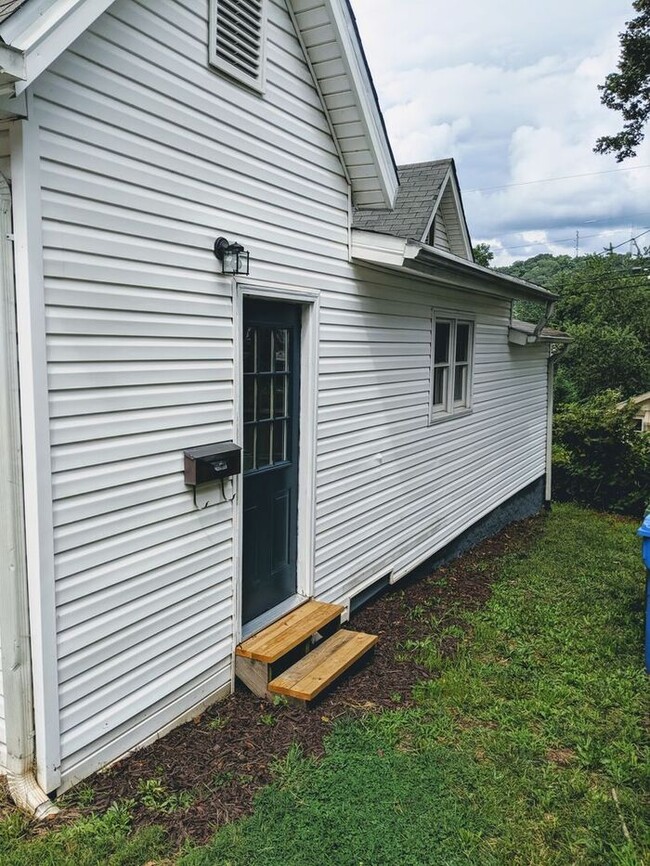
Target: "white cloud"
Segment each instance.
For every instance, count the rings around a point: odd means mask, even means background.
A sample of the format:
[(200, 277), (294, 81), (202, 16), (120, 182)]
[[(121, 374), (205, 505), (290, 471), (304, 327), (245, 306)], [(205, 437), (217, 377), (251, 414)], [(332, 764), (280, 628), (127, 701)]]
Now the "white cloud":
[[(398, 163), (455, 156), (473, 239), (490, 241), (503, 258), (533, 254), (548, 250), (570, 252), (576, 229), (584, 236), (583, 251), (621, 241), (631, 228), (650, 226), (650, 168), (623, 172), (616, 169), (650, 165), (650, 144), (643, 144), (636, 159), (617, 166), (613, 158), (593, 154), (596, 137), (618, 130), (621, 118), (601, 106), (597, 86), (617, 64), (618, 33), (633, 14), (629, 0), (549, 0), (543, 5), (510, 0), (488, 5), (482, 0), (468, 0), (451, 6), (416, 0), (353, 0)], [(569, 175), (589, 175), (541, 184), (530, 181)], [(531, 232), (544, 235), (533, 242)]]

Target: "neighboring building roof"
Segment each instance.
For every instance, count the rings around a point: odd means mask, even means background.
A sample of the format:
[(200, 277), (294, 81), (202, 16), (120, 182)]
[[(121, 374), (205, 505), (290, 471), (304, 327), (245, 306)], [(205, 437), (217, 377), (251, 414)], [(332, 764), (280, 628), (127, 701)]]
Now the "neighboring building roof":
[[(565, 332), (552, 328), (544, 327), (536, 337), (541, 341), (555, 343), (568, 343), (572, 342), (572, 338)], [(534, 337), (537, 326), (533, 323), (515, 319), (513, 319), (510, 326), (511, 330), (517, 331), (529, 337)]]
[(433, 210), (444, 182), (448, 175), (453, 163), (450, 158), (427, 162), (397, 166), (400, 185), (393, 210), (376, 209), (361, 211), (355, 210), (353, 223), (355, 228), (393, 235), (399, 237), (422, 241), (429, 227)]
[(630, 402), (636, 405), (642, 404), (650, 400), (650, 391), (627, 399), (617, 404), (617, 408), (623, 408)]

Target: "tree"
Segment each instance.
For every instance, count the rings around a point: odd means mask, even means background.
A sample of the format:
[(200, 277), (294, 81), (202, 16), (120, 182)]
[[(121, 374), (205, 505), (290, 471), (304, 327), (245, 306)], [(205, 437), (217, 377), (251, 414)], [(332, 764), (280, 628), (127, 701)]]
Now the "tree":
[(636, 406), (629, 404), (620, 410), (616, 407), (621, 394), (608, 390), (581, 403), (571, 403), (560, 407), (554, 418), (553, 470), (554, 490), (557, 498), (579, 501), (592, 507), (641, 516), (647, 501), (648, 491), (647, 480), (650, 476), (650, 435), (637, 432), (634, 422)]
[(607, 75), (604, 85), (600, 85), (602, 103), (609, 108), (621, 113), (624, 121), (623, 128), (619, 133), (598, 138), (594, 150), (600, 154), (614, 153), (618, 162), (636, 155), (636, 149), (644, 137), (644, 128), (650, 115), (650, 0), (634, 0), (633, 7), (640, 15), (626, 23), (626, 30), (620, 34), (621, 51), (617, 71)]
[(473, 254), (475, 263), (484, 267), (490, 267), (490, 263), (494, 258), (494, 254), (491, 250), (489, 244), (482, 242), (473, 247)]
[[(543, 254), (498, 270), (544, 286), (559, 295), (551, 325), (569, 333), (573, 340), (568, 351), (559, 362), (555, 396), (558, 405), (587, 398), (606, 389), (618, 389), (624, 397), (650, 390), (650, 306), (648, 302), (650, 267), (650, 258), (612, 253), (606, 256), (592, 255), (573, 258)], [(544, 313), (543, 305), (519, 301), (514, 304), (514, 316), (535, 323)]]

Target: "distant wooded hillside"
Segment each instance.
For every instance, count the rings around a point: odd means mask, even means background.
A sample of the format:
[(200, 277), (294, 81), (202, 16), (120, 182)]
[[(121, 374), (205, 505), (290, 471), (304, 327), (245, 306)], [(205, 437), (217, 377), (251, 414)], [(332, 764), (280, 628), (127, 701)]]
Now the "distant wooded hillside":
[[(618, 390), (624, 398), (650, 390), (650, 250), (646, 249), (644, 255), (637, 256), (613, 254), (576, 257), (542, 254), (497, 270), (533, 282), (558, 293), (559, 298), (551, 325), (566, 331), (573, 337), (573, 342), (565, 356), (560, 360), (557, 378), (556, 398), (559, 403), (585, 399), (608, 389)], [(515, 316), (530, 321), (537, 321), (543, 311), (539, 305), (524, 302), (515, 304)]]

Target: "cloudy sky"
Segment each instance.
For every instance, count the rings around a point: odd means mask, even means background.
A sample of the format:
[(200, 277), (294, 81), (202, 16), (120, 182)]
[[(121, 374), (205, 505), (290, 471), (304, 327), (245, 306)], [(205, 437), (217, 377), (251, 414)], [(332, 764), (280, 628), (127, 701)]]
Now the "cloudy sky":
[[(634, 13), (631, 0), (499, 0), (498, 4), (477, 0), (352, 0), (398, 164), (452, 156), (456, 159), (472, 240), (490, 242), (499, 265), (545, 252), (574, 254), (576, 231), (580, 233), (579, 252), (599, 251), (609, 244), (621, 244), (650, 227), (650, 132), (636, 159), (617, 164), (613, 158), (592, 153), (597, 136), (619, 131), (620, 116), (601, 106), (597, 86), (616, 67), (619, 51), (618, 34)], [(638, 243), (650, 242), (650, 233)]]

